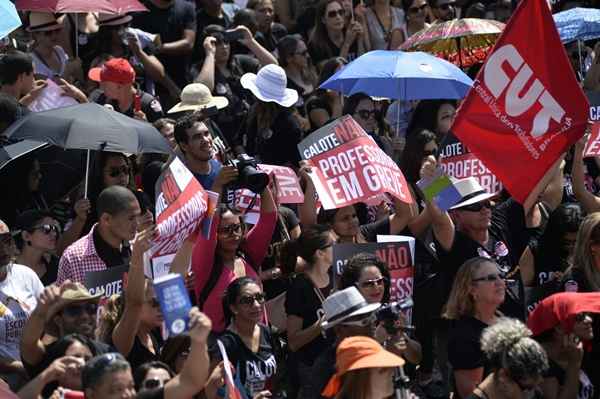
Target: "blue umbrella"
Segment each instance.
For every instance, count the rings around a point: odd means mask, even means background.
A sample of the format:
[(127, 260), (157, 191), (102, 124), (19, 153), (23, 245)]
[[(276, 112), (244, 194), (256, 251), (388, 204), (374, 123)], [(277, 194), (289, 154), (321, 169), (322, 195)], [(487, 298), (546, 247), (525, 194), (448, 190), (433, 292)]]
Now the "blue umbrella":
[(335, 74), (319, 87), (338, 91), (346, 95), (362, 92), (370, 96), (406, 100), (435, 99), (459, 99), (464, 97), (474, 82), (467, 75), (454, 65), (444, 60), (423, 52), (412, 52), (377, 50), (365, 54), (356, 59)]
[(22, 24), (20, 18), (14, 5), (11, 1), (7, 0), (0, 0), (0, 39), (5, 37)]
[(562, 42), (566, 43), (578, 40), (586, 41), (600, 37), (600, 9), (584, 8), (574, 8), (553, 15), (554, 20)]

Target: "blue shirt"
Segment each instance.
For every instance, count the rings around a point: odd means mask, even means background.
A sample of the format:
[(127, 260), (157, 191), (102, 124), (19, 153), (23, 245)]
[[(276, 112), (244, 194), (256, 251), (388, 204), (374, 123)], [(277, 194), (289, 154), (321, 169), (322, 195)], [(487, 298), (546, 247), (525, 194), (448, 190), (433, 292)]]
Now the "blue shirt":
[(209, 162), (210, 167), (210, 171), (208, 174), (204, 174), (194, 173), (194, 175), (206, 191), (211, 189), (218, 174), (222, 167), (222, 164), (217, 160), (213, 158)]

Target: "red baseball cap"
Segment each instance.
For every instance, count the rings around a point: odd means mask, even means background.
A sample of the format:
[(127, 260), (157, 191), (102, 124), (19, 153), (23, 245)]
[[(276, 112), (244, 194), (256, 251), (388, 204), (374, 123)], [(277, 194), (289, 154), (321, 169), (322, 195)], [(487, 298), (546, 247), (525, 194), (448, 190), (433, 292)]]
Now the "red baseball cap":
[(558, 293), (546, 298), (538, 304), (528, 318), (527, 325), (531, 330), (534, 336), (536, 336), (561, 324), (566, 333), (571, 333), (574, 327), (576, 315), (583, 312), (590, 313), (600, 313), (600, 292), (588, 293), (564, 292)]
[(90, 79), (97, 82), (112, 82), (120, 84), (132, 84), (135, 80), (135, 71), (129, 62), (123, 58), (112, 58), (104, 63), (101, 67), (91, 68), (88, 73), (89, 80)]

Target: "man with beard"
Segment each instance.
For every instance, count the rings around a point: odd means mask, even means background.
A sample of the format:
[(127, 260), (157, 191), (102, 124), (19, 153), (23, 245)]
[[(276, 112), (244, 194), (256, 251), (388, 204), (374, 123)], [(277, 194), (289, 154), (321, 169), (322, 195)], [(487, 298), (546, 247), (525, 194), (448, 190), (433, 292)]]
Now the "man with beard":
[(191, 114), (182, 118), (177, 121), (174, 131), (174, 136), (183, 156), (184, 163), (204, 188), (218, 193), (222, 193), (224, 185), (237, 177), (237, 171), (235, 167), (231, 166), (224, 166), (216, 159), (212, 134), (207, 124), (208, 120), (202, 120), (201, 117), (195, 114)]
[(433, 0), (432, 5), (432, 10), (434, 15), (436, 19), (433, 23), (441, 23), (456, 19), (456, 5), (455, 0)]

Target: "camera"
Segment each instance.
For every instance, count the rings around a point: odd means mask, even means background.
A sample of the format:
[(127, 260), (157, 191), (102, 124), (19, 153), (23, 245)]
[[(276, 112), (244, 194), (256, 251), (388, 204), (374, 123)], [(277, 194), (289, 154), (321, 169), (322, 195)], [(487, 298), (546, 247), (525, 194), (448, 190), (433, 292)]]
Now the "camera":
[(403, 311), (413, 307), (413, 301), (410, 297), (400, 301), (394, 302), (381, 306), (375, 313), (377, 323), (383, 323), (384, 327), (389, 334), (394, 334), (399, 330), (395, 325), (395, 323), (399, 318)]
[(238, 171), (238, 178), (231, 186), (232, 189), (244, 188), (248, 189), (255, 193), (261, 193), (269, 183), (269, 176), (265, 173), (257, 169), (258, 167), (256, 159), (246, 154), (240, 154), (238, 157), (229, 161), (230, 165), (235, 167)]

